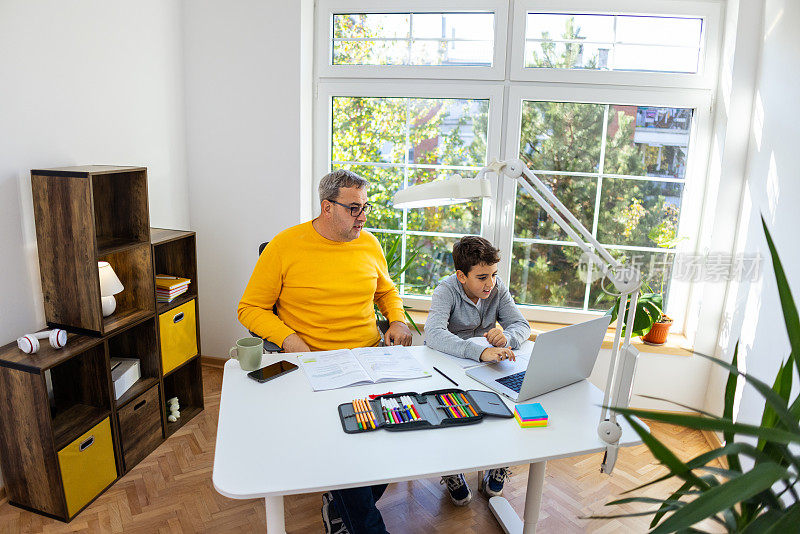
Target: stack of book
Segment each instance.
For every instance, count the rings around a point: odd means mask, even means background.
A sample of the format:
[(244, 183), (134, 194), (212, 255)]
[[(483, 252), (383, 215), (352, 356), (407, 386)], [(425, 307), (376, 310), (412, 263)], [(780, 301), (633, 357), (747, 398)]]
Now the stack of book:
[(539, 427), (545, 427), (548, 423), (548, 415), (542, 407), (540, 403), (533, 403), (529, 404), (524, 404), (515, 406), (514, 416), (518, 423), (522, 428)]
[(190, 279), (167, 275), (160, 274), (156, 276), (156, 290), (157, 302), (168, 303), (187, 291), (191, 281)]

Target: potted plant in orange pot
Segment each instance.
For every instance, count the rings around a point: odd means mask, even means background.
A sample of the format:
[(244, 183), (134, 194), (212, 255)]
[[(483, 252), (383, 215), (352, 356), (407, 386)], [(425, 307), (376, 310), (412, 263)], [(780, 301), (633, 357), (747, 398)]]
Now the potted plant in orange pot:
[(659, 316), (657, 320), (653, 321), (649, 329), (641, 338), (643, 342), (654, 345), (662, 345), (667, 341), (668, 333), (673, 321), (663, 311), (663, 294), (658, 292), (652, 300), (658, 309)]
[[(664, 296), (665, 282), (668, 276), (668, 272), (661, 272), (660, 289), (657, 293), (647, 282), (643, 282), (642, 291), (637, 301), (636, 312), (632, 329), (632, 337), (640, 336), (645, 343), (657, 345), (665, 344), (673, 320), (664, 313)], [(650, 229), (647, 236), (657, 247), (665, 249), (675, 249), (676, 245), (687, 238), (677, 236), (679, 211), (676, 205), (665, 202), (662, 207), (661, 222)], [(645, 213), (640, 201), (634, 198), (630, 207), (626, 209), (623, 217), (625, 226), (623, 233), (624, 237), (630, 237), (631, 233)], [(617, 318), (620, 308), (621, 297), (617, 296), (614, 306), (609, 312), (613, 322)], [(606, 296), (602, 293), (596, 301), (596, 305)], [(613, 295), (604, 288), (604, 292)], [(650, 275), (656, 277), (656, 272)], [(624, 327), (621, 334), (625, 334)]]

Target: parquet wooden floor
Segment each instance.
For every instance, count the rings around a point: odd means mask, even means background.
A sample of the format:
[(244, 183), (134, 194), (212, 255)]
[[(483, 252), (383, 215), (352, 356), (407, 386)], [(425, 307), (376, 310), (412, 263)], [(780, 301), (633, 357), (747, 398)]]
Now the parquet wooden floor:
[[(265, 532), (265, 514), (263, 500), (230, 500), (214, 491), (211, 479), (222, 375), (221, 369), (203, 366), (206, 410), (180, 430), (101, 496), (68, 525), (12, 506), (5, 499), (0, 502), (0, 531), (11, 533), (117, 532), (136, 533), (209, 532)], [(611, 520), (587, 520), (580, 517), (596, 513), (606, 514), (647, 509), (643, 506), (603, 507), (625, 490), (658, 477), (664, 470), (642, 445), (622, 450), (612, 477), (599, 474), (600, 453), (548, 462), (538, 532), (548, 533), (597, 532), (646, 532), (649, 519), (640, 517)], [(388, 530), (393, 533), (490, 534), (502, 532), (488, 508), (486, 499), (477, 492), (478, 474), (466, 474), (475, 498), (469, 506), (461, 508), (451, 505), (438, 479), (424, 479), (391, 485), (379, 503)], [(321, 495), (317, 493), (285, 498), (287, 533), (317, 533), (323, 531), (320, 516)], [(709, 449), (702, 434), (674, 426), (652, 423), (652, 432), (686, 460)], [(515, 466), (504, 492), (518, 514), (523, 510), (528, 466)], [(676, 483), (665, 482), (648, 488), (647, 495), (664, 496), (677, 487)]]

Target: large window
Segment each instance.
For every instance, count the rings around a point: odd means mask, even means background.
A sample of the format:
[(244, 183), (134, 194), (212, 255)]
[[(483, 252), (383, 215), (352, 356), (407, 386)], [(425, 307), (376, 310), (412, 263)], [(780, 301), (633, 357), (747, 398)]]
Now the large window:
[(371, 182), (370, 201), (375, 207), (367, 222), (367, 228), (383, 240), (402, 239), (404, 257), (410, 249), (419, 253), (413, 265), (405, 274), (403, 289), (407, 294), (429, 294), (440, 278), (453, 272), (451, 252), (453, 242), (461, 236), (481, 233), (481, 202), (435, 208), (399, 210), (392, 208), (392, 195), (401, 188), (430, 181), (454, 173), (467, 177), (475, 175), (487, 162), (486, 130), (488, 114), (488, 100), (468, 99), (332, 96), (331, 153), (331, 169), (344, 168), (356, 172)]
[(650, 71), (697, 73), (701, 49), (701, 37), (702, 19), (697, 17), (686, 18), (653, 16), (542, 13), (527, 13), (524, 64), (526, 68), (549, 68)]
[[(581, 103), (545, 102), (524, 100), (522, 106), (520, 157), (549, 187), (608, 250), (620, 260), (639, 265), (646, 279), (657, 290), (670, 281), (668, 275), (677, 242), (692, 115), (692, 109)], [(511, 278), (511, 289), (519, 303), (582, 309), (607, 309), (613, 303), (595, 278), (592, 265), (586, 263), (581, 251), (524, 190), (518, 188), (514, 224)]]
[(461, 0), (377, 2), (321, 0), (318, 10), (316, 156), (317, 176), (336, 168), (352, 169), (371, 181), (370, 201), (376, 206), (366, 225), (380, 239), (400, 239), (404, 258), (415, 251), (419, 256), (400, 287), (408, 303), (423, 308), (438, 280), (452, 272), (451, 244), (462, 235), (481, 234), (501, 248), (501, 274), (529, 318), (559, 321), (607, 309), (611, 301), (598, 274), (571, 240), (523, 190), (510, 179), (492, 176), (495, 199), (439, 208), (395, 210), (390, 201), (397, 189), (458, 173), (469, 178), (494, 159), (521, 158), (615, 257), (640, 266), (651, 288), (667, 292), (669, 312), (681, 322), (688, 286), (672, 278), (672, 266), (677, 254), (693, 250), (704, 183), (703, 173), (716, 57), (719, 6), (713, 2), (611, 1), (601, 9), (583, 0)]
[(490, 66), (493, 58), (493, 39), (494, 13), (397, 13), (381, 14), (347, 13), (333, 15), (332, 65), (467, 65)]

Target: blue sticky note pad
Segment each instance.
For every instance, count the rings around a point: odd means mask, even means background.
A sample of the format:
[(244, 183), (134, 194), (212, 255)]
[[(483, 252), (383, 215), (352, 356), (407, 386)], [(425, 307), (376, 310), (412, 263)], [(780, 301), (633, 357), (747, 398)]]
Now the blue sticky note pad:
[(517, 405), (515, 408), (522, 420), (543, 419), (549, 418), (546, 412), (543, 408), (540, 403), (532, 403), (526, 404)]

